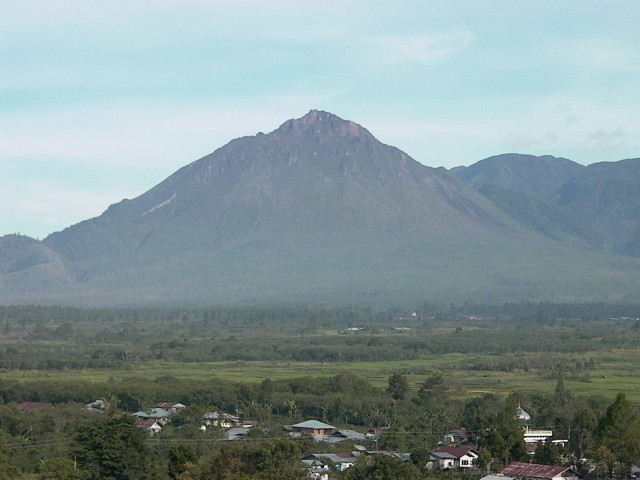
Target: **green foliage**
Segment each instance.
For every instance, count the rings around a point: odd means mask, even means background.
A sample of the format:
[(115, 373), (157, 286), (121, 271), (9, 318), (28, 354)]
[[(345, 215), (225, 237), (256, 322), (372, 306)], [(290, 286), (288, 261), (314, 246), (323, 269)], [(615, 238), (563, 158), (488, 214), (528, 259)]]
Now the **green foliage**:
[(627, 400), (624, 394), (620, 393), (609, 407), (604, 415), (600, 420), (598, 427), (598, 436), (600, 445), (609, 449), (613, 454), (616, 460), (627, 472), (640, 456), (640, 417), (633, 404)]
[(560, 465), (563, 463), (562, 459), (561, 448), (551, 442), (549, 438), (546, 442), (538, 442), (537, 448), (534, 455), (533, 462), (534, 463), (546, 465)]
[(406, 376), (399, 373), (395, 373), (389, 377), (388, 382), (387, 393), (395, 400), (404, 400), (409, 390), (409, 385)]
[(180, 475), (186, 471), (189, 464), (195, 464), (197, 461), (199, 456), (197, 451), (190, 446), (185, 444), (175, 444), (171, 446), (168, 455), (168, 469), (169, 477), (173, 480), (178, 480)]
[(306, 474), (300, 461), (301, 451), (293, 441), (287, 440), (277, 440), (257, 445), (243, 443), (236, 443), (218, 449), (201, 464), (202, 480), (301, 480), (306, 479)]
[(101, 417), (80, 427), (75, 435), (75, 452), (79, 466), (89, 472), (91, 479), (100, 480), (106, 479), (121, 480), (127, 480), (154, 479), (156, 472), (146, 441), (148, 437), (144, 431), (135, 427), (135, 421), (133, 417), (124, 415), (109, 417)]
[(575, 454), (578, 460), (585, 458), (585, 452), (593, 448), (596, 436), (596, 429), (598, 422), (596, 413), (590, 408), (582, 408), (574, 413), (572, 421), (572, 433), (570, 447)]
[(451, 382), (440, 372), (436, 372), (426, 378), (425, 380), (420, 386), (417, 393), (418, 403), (424, 407), (433, 408), (440, 408), (448, 398), (452, 389)]
[[(3, 448), (0, 448), (0, 480), (13, 480), (17, 476), (19, 472), (19, 468), (18, 468), (10, 462), (10, 453)], [(0, 429), (0, 444), (4, 444), (7, 440), (5, 433)]]
[(345, 471), (342, 478), (345, 480), (418, 480), (423, 478), (420, 469), (410, 462), (403, 462), (395, 458), (381, 454), (370, 457), (364, 457), (353, 466)]
[(430, 455), (431, 449), (423, 446), (419, 446), (411, 450), (410, 454), (411, 462), (417, 467), (421, 470), (425, 468), (430, 459)]
[(492, 425), (485, 431), (481, 437), (481, 446), (490, 451), (493, 457), (497, 459), (505, 465), (513, 461), (525, 461), (528, 457), (524, 441), (523, 427), (517, 417), (516, 413), (518, 405), (518, 399), (516, 395), (510, 394), (505, 401), (504, 408), (500, 411), (496, 415)]
[[(238, 478), (256, 478), (258, 469), (270, 475), (274, 464), (294, 453), (283, 448), (258, 449), (282, 433), (282, 425), (313, 418), (345, 428), (363, 429), (385, 427), (378, 443), (379, 448), (425, 454), (452, 428), (466, 427), (469, 431), (482, 432), (481, 450), (501, 464), (523, 457), (520, 426), (514, 412), (519, 397), (538, 426), (552, 425), (556, 437), (570, 438), (571, 460), (577, 464), (586, 456), (602, 475), (621, 473), (634, 455), (634, 430), (619, 430), (634, 424), (634, 409), (627, 408), (634, 391), (640, 334), (633, 320), (554, 319), (552, 306), (534, 305), (529, 318), (467, 320), (455, 312), (478, 306), (454, 307), (439, 313), (427, 305), (434, 315), (407, 319), (412, 334), (393, 334), (383, 329), (398, 315), (397, 308), (386, 311), (304, 309), (100, 310), (0, 307), (0, 365), (25, 369), (5, 370), (0, 381), (0, 423), (7, 447), (0, 455), (0, 478), (35, 477), (37, 468), (50, 460), (63, 472), (76, 450), (80, 468), (98, 479), (98, 469), (127, 462), (145, 465), (144, 471), (111, 472), (112, 478), (155, 478), (206, 479), (227, 473)], [(97, 438), (125, 429), (108, 423), (111, 415), (148, 408), (157, 401), (177, 401), (187, 405), (153, 442), (138, 428), (132, 435), (143, 440), (142, 449), (124, 448), (120, 439), (99, 445)], [(199, 431), (202, 413), (213, 410), (232, 412), (238, 407), (245, 418), (259, 419), (261, 427), (253, 429), (245, 447), (225, 445), (223, 450), (240, 456), (231, 462), (218, 453), (219, 430)], [(52, 402), (55, 408), (21, 413), (12, 404), (25, 401)], [(82, 404), (105, 398), (110, 406), (105, 414), (82, 413)], [(615, 402), (592, 393), (623, 389), (630, 396)], [(356, 323), (366, 330), (352, 335), (336, 334), (340, 326)], [(538, 454), (540, 462), (555, 462), (555, 452), (546, 452), (543, 445)], [(309, 357), (335, 360), (313, 363), (294, 360)], [(69, 441), (74, 435), (85, 442), (71, 448)], [(81, 370), (92, 362), (103, 362), (98, 369)], [(210, 363), (211, 358), (234, 359), (234, 362)], [(299, 464), (291, 461), (292, 475), (297, 475)], [(473, 391), (495, 391), (473, 397)], [(305, 328), (311, 321), (315, 326), (310, 334)], [(459, 328), (465, 331), (465, 341), (461, 343)], [(258, 358), (260, 362), (247, 362), (242, 358)], [(518, 391), (505, 400), (505, 392)], [(508, 305), (505, 310), (524, 308)]]
[(66, 458), (52, 457), (39, 462), (36, 469), (37, 476), (37, 480), (89, 480), (90, 476), (89, 472), (85, 470), (77, 468), (72, 460)]

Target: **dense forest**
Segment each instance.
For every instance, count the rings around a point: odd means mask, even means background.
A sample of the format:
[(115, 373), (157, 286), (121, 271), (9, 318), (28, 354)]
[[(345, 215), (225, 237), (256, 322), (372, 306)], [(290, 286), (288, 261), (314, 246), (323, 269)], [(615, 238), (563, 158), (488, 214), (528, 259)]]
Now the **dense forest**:
[[(451, 429), (466, 428), (477, 445), (481, 470), (496, 471), (510, 461), (519, 459), (551, 464), (570, 463), (591, 477), (608, 478), (625, 474), (639, 455), (640, 425), (636, 407), (624, 393), (623, 382), (607, 384), (615, 390), (578, 394), (566, 385), (595, 386), (607, 359), (637, 351), (640, 340), (640, 326), (634, 306), (517, 304), (495, 307), (471, 305), (438, 309), (425, 304), (413, 311), (292, 307), (273, 308), (167, 309), (136, 310), (25, 306), (0, 306), (0, 478), (23, 479), (279, 479), (306, 478), (299, 459), (314, 451), (350, 452), (355, 447), (348, 442), (329, 447), (304, 438), (292, 439), (283, 426), (314, 418), (341, 428), (381, 432), (366, 449), (411, 453), (412, 462), (403, 465), (393, 458), (368, 459), (340, 474), (345, 479), (372, 478), (376, 471), (393, 472), (379, 478), (424, 478), (435, 475), (423, 469), (429, 454)], [(232, 412), (259, 422), (245, 440), (226, 442), (220, 428), (200, 429), (206, 411)], [(146, 409), (163, 400), (187, 405), (154, 437), (136, 427), (130, 413)], [(520, 404), (532, 415), (531, 427), (553, 429), (554, 439), (569, 440), (564, 451), (553, 444), (539, 446), (534, 458), (526, 454), (515, 410)], [(530, 383), (552, 383), (554, 388), (506, 391), (498, 384), (511, 372), (517, 372)], [(387, 365), (376, 374), (381, 381), (373, 382), (348, 367), (359, 362)], [(469, 388), (464, 379), (471, 374), (496, 383), (496, 390), (483, 392)], [(286, 374), (274, 379), (250, 372), (264, 364), (277, 366)], [(217, 370), (227, 364), (243, 366), (244, 377), (223, 378)], [(108, 407), (101, 413), (87, 412), (82, 405), (101, 399)], [(24, 402), (41, 402), (50, 407), (28, 412), (17, 407)], [(453, 356), (453, 364), (439, 360)], [(297, 364), (308, 372), (300, 375)], [(178, 366), (165, 374), (166, 366)]]

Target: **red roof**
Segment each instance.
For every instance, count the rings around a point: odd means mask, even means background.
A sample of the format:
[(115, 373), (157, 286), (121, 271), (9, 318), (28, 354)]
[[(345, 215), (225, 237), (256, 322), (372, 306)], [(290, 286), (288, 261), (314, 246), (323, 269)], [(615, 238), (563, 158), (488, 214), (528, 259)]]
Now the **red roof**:
[(340, 458), (353, 458), (353, 454), (349, 453), (336, 453), (335, 455)]
[(158, 423), (154, 420), (137, 420), (136, 422), (136, 426), (142, 428), (148, 428), (152, 427)]
[(513, 462), (501, 471), (502, 474), (508, 476), (520, 476), (533, 477), (545, 479), (550, 479), (555, 477), (570, 469), (569, 467), (543, 465), (537, 464), (532, 464), (521, 462)]
[(458, 458), (460, 458), (465, 455), (470, 451), (475, 452), (474, 448), (470, 446), (445, 446), (439, 448), (431, 453), (447, 453)]
[(16, 405), (16, 409), (23, 411), (31, 411), (38, 410), (46, 408), (50, 408), (54, 406), (53, 405), (49, 403), (35, 402), (24, 402)]

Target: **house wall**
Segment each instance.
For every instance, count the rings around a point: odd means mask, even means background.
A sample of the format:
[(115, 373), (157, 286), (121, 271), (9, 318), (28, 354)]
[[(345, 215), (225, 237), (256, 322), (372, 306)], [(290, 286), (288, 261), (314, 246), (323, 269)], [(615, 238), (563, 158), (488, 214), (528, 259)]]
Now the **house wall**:
[(460, 458), (460, 465), (458, 465), (462, 468), (468, 468), (472, 467), (476, 457), (468, 455), (465, 455)]

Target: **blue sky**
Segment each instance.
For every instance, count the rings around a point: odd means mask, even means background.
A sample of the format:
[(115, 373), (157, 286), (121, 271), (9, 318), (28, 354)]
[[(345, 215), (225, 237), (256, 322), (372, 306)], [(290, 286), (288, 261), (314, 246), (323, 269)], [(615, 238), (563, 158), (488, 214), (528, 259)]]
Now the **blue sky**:
[(100, 215), (111, 203), (138, 196), (180, 168), (240, 136), (272, 131), (287, 119), (300, 117), (314, 107), (362, 124), (384, 143), (394, 145), (425, 165), (450, 167), (470, 164), (496, 154), (510, 152), (559, 155), (584, 164), (640, 157), (640, 2), (633, 0), (488, 1), (266, 0), (55, 0), (3, 0), (0, 18), (0, 235), (17, 232), (40, 238), (85, 219)]

